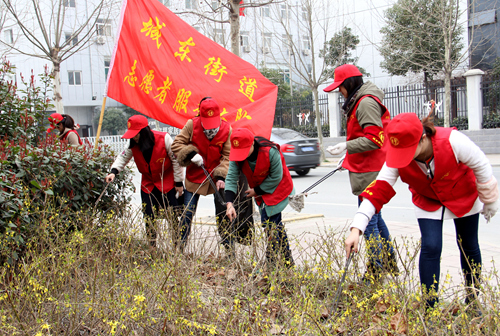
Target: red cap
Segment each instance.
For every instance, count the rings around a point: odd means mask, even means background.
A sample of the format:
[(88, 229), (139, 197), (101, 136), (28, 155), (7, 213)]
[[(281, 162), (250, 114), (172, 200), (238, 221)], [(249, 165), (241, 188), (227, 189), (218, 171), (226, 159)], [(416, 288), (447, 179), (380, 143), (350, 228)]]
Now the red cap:
[(423, 126), (418, 116), (414, 113), (402, 113), (393, 118), (387, 127), (387, 136), (389, 140), (389, 143), (386, 156), (386, 163), (388, 167), (395, 168), (402, 168), (407, 166), (414, 159), (415, 153), (423, 133)]
[(130, 139), (136, 136), (141, 130), (149, 125), (148, 122), (147, 118), (141, 115), (134, 115), (128, 119), (127, 127), (128, 129), (122, 137), (124, 139)]
[(334, 72), (334, 83), (330, 85), (324, 89), (325, 92), (329, 92), (334, 90), (338, 88), (347, 78), (353, 77), (362, 76), (362, 74), (355, 65), (349, 64), (345, 64), (336, 68)]
[(253, 144), (254, 140), (254, 134), (249, 130), (245, 128), (239, 128), (233, 130), (230, 138), (231, 144), (231, 148), (229, 158), (230, 161), (244, 161), (249, 155), (250, 148)]
[(48, 129), (47, 128), (47, 133), (49, 133), (56, 128), (57, 124), (58, 124), (63, 121), (64, 118), (61, 114), (57, 113), (52, 113), (48, 118), (50, 125)]
[(202, 101), (199, 108), (203, 129), (212, 129), (216, 128), (220, 126), (220, 109), (218, 103), (213, 98), (209, 98)]

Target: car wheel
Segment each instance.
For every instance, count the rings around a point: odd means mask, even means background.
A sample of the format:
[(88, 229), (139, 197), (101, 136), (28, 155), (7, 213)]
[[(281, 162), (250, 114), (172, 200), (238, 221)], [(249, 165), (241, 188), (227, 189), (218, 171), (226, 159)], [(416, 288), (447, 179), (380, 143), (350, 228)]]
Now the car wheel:
[(308, 174), (310, 170), (309, 168), (306, 169), (296, 170), (296, 173), (300, 176), (304, 176)]

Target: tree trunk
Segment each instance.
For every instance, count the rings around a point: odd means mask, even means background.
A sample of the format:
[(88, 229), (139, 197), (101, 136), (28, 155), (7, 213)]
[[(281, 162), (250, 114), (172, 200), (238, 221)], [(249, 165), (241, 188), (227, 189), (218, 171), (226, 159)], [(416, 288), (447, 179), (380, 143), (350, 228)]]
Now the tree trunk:
[(230, 20), (230, 26), (231, 46), (231, 52), (237, 56), (240, 56), (240, 24), (239, 20), (240, 0), (230, 0), (231, 9), (229, 14)]
[(322, 163), (325, 159), (325, 155), (323, 147), (323, 138), (322, 131), (321, 114), (319, 108), (318, 89), (317, 87), (313, 89), (314, 102), (316, 121), (318, 136), (320, 155), (320, 159)]
[(54, 102), (56, 110), (57, 113), (62, 114), (64, 113), (64, 108), (62, 98), (61, 90), (60, 71), (60, 63), (57, 61), (53, 61), (53, 86)]

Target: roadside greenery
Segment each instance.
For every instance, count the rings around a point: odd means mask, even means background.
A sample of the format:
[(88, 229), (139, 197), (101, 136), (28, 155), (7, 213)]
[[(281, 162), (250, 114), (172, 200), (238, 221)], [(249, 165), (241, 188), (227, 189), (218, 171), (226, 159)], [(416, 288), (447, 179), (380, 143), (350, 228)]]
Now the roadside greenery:
[(68, 146), (60, 142), (54, 133), (47, 135), (45, 131), (48, 111), (51, 107), (48, 87), (51, 79), (46, 73), (41, 76), (41, 86), (37, 85), (35, 76), (31, 75), (28, 82), (23, 82), (24, 90), (19, 90), (8, 75), (13, 72), (11, 65), (4, 60), (0, 74), (0, 262), (14, 264), (25, 251), (26, 246), (37, 241), (36, 232), (41, 220), (46, 217), (48, 213), (55, 214), (65, 221), (67, 230), (74, 230), (80, 224), (72, 218), (79, 213), (92, 213), (96, 215), (112, 208), (116, 209), (124, 206), (128, 200), (128, 191), (131, 186), (130, 171), (126, 169), (115, 184), (106, 187), (103, 176), (107, 173), (115, 155), (108, 147), (100, 144), (96, 150), (87, 145), (76, 147)]

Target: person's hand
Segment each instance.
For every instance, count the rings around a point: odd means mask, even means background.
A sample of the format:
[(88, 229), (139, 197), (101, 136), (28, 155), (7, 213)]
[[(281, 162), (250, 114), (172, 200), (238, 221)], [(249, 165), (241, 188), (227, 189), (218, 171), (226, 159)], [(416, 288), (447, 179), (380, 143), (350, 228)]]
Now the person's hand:
[(183, 195), (183, 192), (184, 188), (182, 186), (178, 187), (177, 186), (175, 187), (176, 193), (176, 198), (177, 198)]
[(340, 154), (345, 151), (347, 147), (346, 142), (342, 142), (340, 143), (339, 143), (334, 146), (328, 146), (326, 150), (332, 155), (336, 155)]
[(195, 164), (200, 167), (203, 163), (203, 159), (201, 155), (200, 154), (196, 154), (196, 156), (195, 154), (191, 160), (191, 162)]
[(109, 183), (113, 182), (114, 178), (115, 178), (115, 174), (111, 173), (107, 175), (105, 179), (106, 182)]
[(226, 188), (225, 187), (225, 182), (221, 180), (218, 180), (216, 183), (217, 190), (222, 189)]
[(362, 234), (360, 230), (356, 228), (351, 228), (351, 232), (345, 241), (345, 245), (346, 255), (348, 259), (349, 257), (352, 252), (356, 253), (358, 252), (359, 242), (361, 234)]
[(487, 222), (489, 222), (494, 215), (495, 215), (499, 208), (499, 200), (496, 201), (492, 203), (490, 203), (484, 204), (483, 208), (481, 212), (484, 216)]
[(344, 160), (346, 156), (346, 154), (344, 154), (340, 159), (338, 163), (336, 168), (340, 171), (346, 170), (346, 169), (342, 167)]
[(227, 207), (226, 214), (230, 221), (231, 221), (236, 218), (236, 211), (233, 205), (233, 203), (229, 202), (228, 201), (226, 205)]
[(253, 189), (249, 189), (245, 191), (246, 197), (256, 197), (257, 195), (254, 189), (252, 188)]

